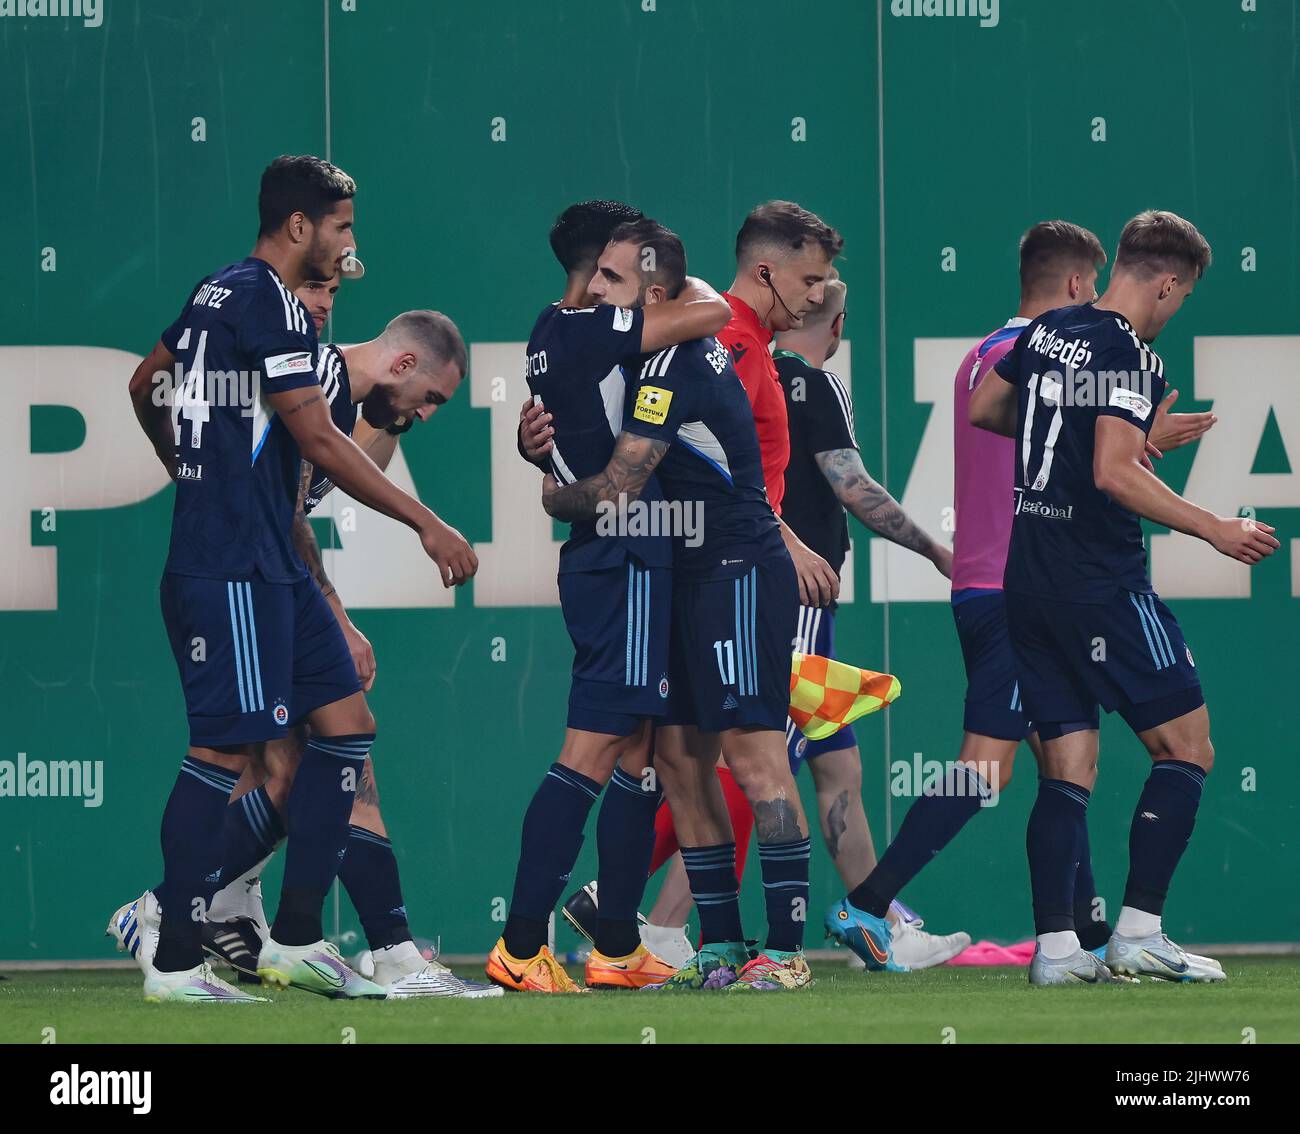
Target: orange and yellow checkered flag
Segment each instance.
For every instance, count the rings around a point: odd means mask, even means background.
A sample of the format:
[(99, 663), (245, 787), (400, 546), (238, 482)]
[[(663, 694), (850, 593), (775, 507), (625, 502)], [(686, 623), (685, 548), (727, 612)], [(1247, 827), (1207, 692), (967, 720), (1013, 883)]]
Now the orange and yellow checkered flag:
[(817, 655), (792, 653), (789, 714), (804, 736), (814, 740), (824, 739), (861, 717), (885, 707), (897, 699), (901, 692), (901, 684), (895, 676), (868, 670)]

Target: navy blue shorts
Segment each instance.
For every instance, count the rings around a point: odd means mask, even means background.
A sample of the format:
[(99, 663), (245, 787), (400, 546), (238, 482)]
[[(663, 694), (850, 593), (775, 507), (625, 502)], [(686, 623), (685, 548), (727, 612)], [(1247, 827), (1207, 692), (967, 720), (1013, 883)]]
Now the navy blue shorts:
[(1009, 638), (1004, 594), (1000, 591), (981, 591), (958, 599), (951, 608), (960, 643), (967, 677), (963, 730), (977, 735), (1012, 741), (1022, 741), (1032, 727), (1023, 710), (1016, 661)]
[[(835, 607), (819, 608), (800, 605), (798, 609), (794, 651), (834, 659), (834, 629)], [(803, 761), (813, 759), (826, 753), (848, 749), (857, 746), (856, 737), (852, 725), (845, 726), (831, 736), (820, 740), (811, 740), (804, 736), (792, 720), (787, 718), (786, 729), (787, 748), (792, 775), (796, 775)]]
[(797, 579), (789, 556), (785, 551), (756, 562), (739, 578), (674, 580), (669, 678), (670, 694), (664, 724), (691, 724), (708, 733), (742, 726), (784, 730), (788, 716), (791, 654), (799, 604)]
[(1045, 741), (1061, 734), (1061, 725), (1097, 728), (1099, 707), (1119, 713), (1136, 733), (1180, 717), (1205, 703), (1192, 655), (1170, 610), (1153, 594), (1136, 594), (1121, 589), (1105, 604), (1086, 604), (1047, 600), (1018, 593), (1006, 593), (1008, 631), (1017, 662), (1024, 709)]
[(672, 594), (672, 571), (667, 568), (648, 568), (630, 555), (624, 565), (595, 571), (561, 573), (558, 578), (561, 607), (575, 649), (567, 724), (572, 729), (622, 736), (636, 732), (646, 718), (664, 714), (669, 692), (668, 663)]
[(223, 747), (282, 738), (311, 711), (359, 692), (361, 685), (339, 624), (316, 582), (308, 578), (292, 584), (270, 584), (259, 580), (227, 581), (168, 573), (163, 576), (160, 593), (164, 623), (181, 678), (193, 747)]

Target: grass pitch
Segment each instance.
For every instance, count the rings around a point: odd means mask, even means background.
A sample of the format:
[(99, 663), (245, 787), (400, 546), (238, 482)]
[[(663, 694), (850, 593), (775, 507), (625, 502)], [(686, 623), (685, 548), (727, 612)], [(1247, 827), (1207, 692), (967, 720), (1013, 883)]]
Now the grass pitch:
[(1300, 1043), (1300, 957), (1228, 959), (1225, 984), (1186, 986), (1147, 981), (1138, 986), (1030, 989), (1024, 968), (940, 968), (912, 974), (865, 974), (828, 961), (813, 965), (818, 984), (803, 993), (737, 994), (721, 993), (671, 994), (604, 992), (576, 998), (510, 994), (501, 999), (473, 1001), (332, 1002), (302, 992), (265, 992), (274, 1003), (239, 1007), (148, 1005), (142, 1001), (140, 976), (133, 970), (13, 972), (0, 985), (0, 1043), (39, 1043), (50, 1037), (60, 1043), (467, 1043), (484, 1042), (591, 1043), (942, 1043), (1241, 1043), (1248, 1028), (1259, 1043)]

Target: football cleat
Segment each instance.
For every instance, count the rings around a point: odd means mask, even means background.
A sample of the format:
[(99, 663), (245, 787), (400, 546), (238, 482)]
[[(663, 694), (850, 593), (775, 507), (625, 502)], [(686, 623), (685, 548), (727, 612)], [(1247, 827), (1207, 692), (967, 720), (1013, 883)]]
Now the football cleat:
[[(573, 929), (594, 946), (598, 912), (598, 901), (597, 882), (593, 880), (583, 886), (566, 900), (560, 910)], [(637, 912), (637, 919), (641, 926), (647, 924), (645, 916)]]
[(809, 966), (802, 950), (789, 952), (774, 950), (766, 950), (741, 968), (735, 981), (728, 991), (762, 991), (793, 990), (810, 987), (814, 982)]
[(826, 937), (851, 950), (873, 971), (907, 972), (907, 967), (894, 959), (892, 948), (892, 927), (888, 921), (857, 908), (844, 897), (829, 908), (825, 919)]
[(195, 1003), (266, 1003), (267, 999), (246, 993), (216, 977), (206, 961), (192, 969), (171, 973), (152, 970), (147, 973), (144, 983), (144, 1000), (150, 1003), (174, 1002)]
[(656, 991), (713, 990), (724, 989), (736, 981), (738, 971), (752, 958), (745, 942), (727, 942), (702, 945), (689, 963), (676, 971), (673, 976), (658, 984), (646, 985), (647, 989)]
[(891, 934), (891, 951), (894, 961), (912, 971), (924, 969), (942, 964), (953, 958), (970, 945), (971, 941), (969, 934), (961, 932), (943, 936), (922, 932), (923, 920), (901, 920), (890, 924)]
[(251, 919), (262, 941), (271, 935), (265, 913), (259, 872), (267, 864), (265, 859), (248, 872), (231, 882), (214, 895), (208, 908), (207, 919), (212, 922), (230, 922), (240, 918)]
[(1036, 986), (1076, 984), (1133, 983), (1126, 978), (1122, 979), (1113, 974), (1107, 965), (1090, 952), (1080, 948), (1066, 958), (1050, 959), (1044, 956), (1040, 945), (1036, 944), (1028, 975), (1030, 984)]
[(517, 959), (506, 951), (503, 939), (499, 939), (488, 957), (485, 970), (489, 980), (509, 991), (526, 991), (553, 994), (586, 993), (588, 990), (581, 987), (570, 977), (548, 947), (543, 946), (533, 958)]
[(1135, 977), (1147, 976), (1166, 981), (1191, 983), (1216, 982), (1226, 980), (1226, 975), (1220, 964), (1212, 959), (1189, 953), (1173, 942), (1162, 932), (1139, 938), (1125, 937), (1116, 932), (1112, 934), (1106, 949), (1106, 965), (1115, 972)]
[(689, 964), (695, 955), (696, 950), (687, 935), (686, 927), (673, 927), (657, 926), (647, 923), (639, 927), (641, 943), (651, 952), (676, 970)]
[(104, 933), (115, 939), (117, 950), (129, 952), (145, 974), (150, 971), (158, 943), (161, 918), (160, 906), (152, 891), (147, 891), (139, 898), (120, 907), (113, 915)]
[(404, 999), (430, 997), (494, 998), (504, 995), (503, 989), (494, 985), (466, 981), (458, 977), (434, 958), (426, 958), (413, 941), (408, 940), (373, 952), (373, 980), (387, 990), (389, 999)]
[(333, 999), (385, 999), (387, 994), (383, 988), (353, 971), (343, 960), (336, 946), (324, 940), (301, 946), (282, 945), (268, 937), (262, 946), (257, 962), (257, 974), (266, 985), (281, 989), (294, 987)]
[(219, 922), (208, 921), (204, 923), (202, 934), (203, 949), (210, 957), (227, 965), (236, 971), (240, 983), (259, 983), (257, 971), (258, 959), (264, 940), (252, 918), (240, 917), (229, 921)]
[(638, 989), (662, 983), (672, 977), (679, 970), (661, 959), (643, 945), (639, 945), (632, 953), (621, 957), (609, 957), (593, 949), (586, 962), (585, 979), (587, 987), (594, 989)]

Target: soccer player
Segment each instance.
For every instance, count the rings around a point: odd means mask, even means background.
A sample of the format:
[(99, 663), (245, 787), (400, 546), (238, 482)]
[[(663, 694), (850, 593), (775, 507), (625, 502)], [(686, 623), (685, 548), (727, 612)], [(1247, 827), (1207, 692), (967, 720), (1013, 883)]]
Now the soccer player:
[[(1041, 780), (1026, 834), (1037, 942), (1029, 973), (1031, 984), (1093, 983), (1143, 975), (1178, 981), (1224, 980), (1219, 964), (1187, 953), (1162, 933), (1161, 918), (1171, 879), (1192, 832), (1204, 781), (1213, 764), (1209, 719), (1194, 660), (1175, 618), (1153, 590), (1146, 568), (1141, 518), (1204, 539), (1221, 553), (1252, 566), (1280, 546), (1271, 526), (1257, 521), (1217, 516), (1180, 497), (1155, 476), (1144, 452), (1166, 388), (1163, 362), (1149, 345), (1186, 300), (1212, 260), (1210, 246), (1190, 222), (1168, 211), (1144, 211), (1123, 229), (1108, 289), (1094, 305), (1071, 305), (1043, 312), (1028, 325), (970, 398), (972, 424), (1017, 439), (1014, 517), (1004, 578), (1007, 623), (1024, 707), (1042, 742)], [(1152, 757), (1152, 769), (1138, 801), (1130, 830), (1130, 866), (1124, 901), (1102, 961), (1081, 947), (1075, 910), (1075, 889), (1098, 753), (1099, 707), (1119, 712)]]
[[(466, 581), (478, 567), (473, 551), (457, 532), (390, 482), (333, 422), (315, 371), (316, 331), (294, 291), (305, 279), (330, 280), (352, 245), (354, 181), (336, 167), (313, 156), (284, 156), (264, 170), (259, 197), (259, 231), (252, 255), (199, 281), (178, 317), (133, 374), (129, 389), (142, 427), (177, 485), (170, 549), (161, 589), (163, 614), (182, 682), (190, 725), (190, 746), (163, 815), (160, 940), (144, 985), (146, 1000), (256, 1000), (214, 977), (201, 951), (203, 893), (218, 864), (219, 835), (228, 797), (255, 744), (284, 737), (292, 725), (306, 719), (313, 731), (285, 808), (289, 843), (280, 905), (257, 964), (263, 981), (338, 997), (384, 998), (384, 989), (352, 972), (322, 935), (321, 908), (347, 841), (347, 819), (375, 729), (346, 643), (325, 599), (293, 550), (291, 533), (301, 454), (362, 502), (414, 528), (448, 587)], [(155, 376), (178, 366), (184, 378), (170, 408), (157, 394)]]
[[(839, 346), (846, 317), (847, 286), (834, 277), (825, 283), (823, 302), (810, 305), (799, 325), (778, 334), (773, 358), (783, 389), (789, 424), (790, 461), (785, 471), (783, 518), (797, 538), (830, 564), (838, 579), (849, 545), (847, 512), (869, 529), (929, 560), (945, 578), (951, 573), (952, 552), (921, 529), (868, 473), (856, 444), (852, 398), (843, 380), (823, 367)], [(793, 774), (806, 762), (814, 779), (821, 830), (837, 871), (846, 887), (852, 889), (876, 867), (876, 854), (861, 795), (861, 757), (851, 724), (824, 740), (808, 740), (790, 720), (786, 727), (786, 744)], [(920, 919), (896, 906), (887, 912), (894, 962), (911, 970), (942, 964), (970, 944), (970, 937), (963, 933), (939, 936), (923, 932)], [(833, 657), (836, 603), (825, 606), (801, 605), (798, 614), (796, 651)]]
[[(668, 693), (668, 637), (672, 582), (672, 548), (669, 536), (622, 523), (633, 518), (616, 498), (610, 513), (568, 516), (574, 527), (561, 551), (558, 580), (562, 610), (575, 650), (566, 735), (559, 757), (543, 778), (525, 814), (513, 895), (505, 930), (487, 958), (488, 978), (510, 990), (567, 993), (580, 991), (547, 947), (549, 920), (578, 856), (590, 807), (609, 782), (597, 821), (600, 911), (585, 975), (588, 988), (639, 987), (664, 981), (676, 971), (640, 944), (636, 910), (645, 886), (660, 790), (645, 774), (650, 762), (651, 720), (663, 713)], [(721, 329), (728, 315), (727, 303), (701, 280), (680, 281), (667, 301), (643, 308), (591, 289), (597, 260), (618, 225), (642, 214), (619, 202), (589, 201), (565, 209), (551, 230), (551, 246), (566, 274), (565, 295), (540, 313), (527, 344), (526, 373), (530, 389), (548, 415), (547, 459), (553, 478), (568, 484), (601, 471), (609, 460), (623, 421), (625, 378), (619, 364), (625, 359), (686, 343)], [(648, 511), (662, 497), (652, 481), (635, 506)]]
[[(701, 923), (702, 946), (692, 963), (659, 987), (805, 988), (813, 980), (801, 947), (808, 888), (809, 843), (803, 810), (786, 758), (782, 734), (787, 716), (790, 655), (798, 598), (797, 579), (764, 487), (759, 447), (748, 399), (720, 342), (708, 337), (646, 356), (610, 462), (595, 474), (564, 487), (548, 477), (543, 494), (548, 514), (572, 522), (593, 518), (615, 502), (636, 502), (654, 472), (666, 499), (683, 518), (689, 506), (701, 512), (695, 525), (681, 524), (674, 538), (672, 637), (668, 679), (670, 704), (655, 741), (656, 765), (668, 795)], [(595, 298), (620, 306), (649, 307), (679, 294), (685, 283), (685, 255), (678, 237), (651, 220), (621, 225), (601, 256), (589, 290)], [(719, 744), (754, 811), (769, 922), (767, 947), (750, 960), (740, 924), (734, 841), (715, 769)]]
[[(426, 421), (457, 391), (467, 364), (465, 346), (454, 323), (437, 312), (412, 311), (396, 317), (377, 339), (347, 347), (321, 346), (316, 369), (336, 423), (385, 471), (401, 435), (416, 421)], [(221, 877), (231, 879), (209, 902), (203, 933), (204, 951), (255, 982), (257, 958), (268, 934), (259, 876), (284, 835), (283, 810), (308, 734), (300, 725), (286, 739), (267, 742), (249, 761), (226, 810), (222, 834)], [(426, 961), (415, 944), (407, 921), (396, 861), (381, 812), (371, 758), (367, 756), (352, 807), (348, 847), (338, 874), (362, 921), (374, 964), (374, 980), (394, 999), (422, 996), (496, 997), (502, 990), (459, 978), (437, 961)], [(366, 692), (373, 686), (376, 665), (370, 643), (353, 624), (324, 568), (321, 552), (307, 516), (334, 485), (304, 461), (294, 525), (294, 545), (333, 609)], [(157, 899), (152, 891), (116, 912), (108, 929), (147, 971), (157, 942)], [(296, 292), (320, 334), (332, 309), (340, 280), (337, 276), (328, 281), (307, 280)], [(349, 271), (346, 258), (343, 275), (356, 279), (365, 269)]]

